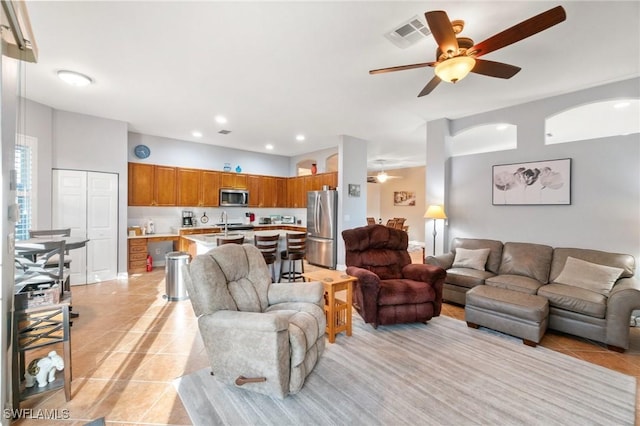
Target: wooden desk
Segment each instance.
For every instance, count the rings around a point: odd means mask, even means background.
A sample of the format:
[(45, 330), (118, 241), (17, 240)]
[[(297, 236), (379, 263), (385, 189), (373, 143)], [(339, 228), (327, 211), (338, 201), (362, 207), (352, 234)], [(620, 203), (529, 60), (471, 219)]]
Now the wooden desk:
[[(345, 331), (347, 336), (352, 336), (352, 282), (357, 280), (356, 278), (348, 275), (343, 271), (327, 270), (324, 269), (311, 272), (306, 272), (301, 275), (309, 281), (319, 281), (323, 283), (325, 294), (325, 313), (327, 322), (326, 331), (328, 335), (330, 344), (335, 342), (336, 334)], [(346, 290), (346, 302), (335, 297), (336, 292)]]

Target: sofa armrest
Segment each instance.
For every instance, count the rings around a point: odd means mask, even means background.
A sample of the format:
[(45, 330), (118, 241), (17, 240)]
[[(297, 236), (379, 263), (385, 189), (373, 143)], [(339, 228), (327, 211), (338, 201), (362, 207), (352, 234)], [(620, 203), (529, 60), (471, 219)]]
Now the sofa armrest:
[(235, 311), (221, 310), (213, 313), (201, 316), (198, 320), (201, 328), (211, 329), (211, 328), (235, 330), (238, 331), (244, 330), (262, 332), (277, 332), (287, 330), (289, 325), (288, 316), (280, 315), (276, 313), (268, 313)]
[(454, 259), (454, 253), (451, 252), (436, 256), (427, 256), (425, 259), (425, 263), (431, 265), (437, 266), (443, 269), (449, 269), (452, 267)]
[(631, 315), (634, 310), (640, 309), (640, 280), (633, 278), (622, 278), (617, 281), (610, 293), (607, 303), (606, 320), (607, 320), (606, 341), (608, 345), (624, 349), (628, 349), (629, 345), (629, 323)]
[(324, 303), (323, 299), (324, 293), (324, 287), (322, 283), (318, 281), (313, 282), (303, 283), (275, 283), (270, 285), (268, 292), (268, 299), (269, 305), (290, 302), (298, 302), (313, 303), (322, 307)]

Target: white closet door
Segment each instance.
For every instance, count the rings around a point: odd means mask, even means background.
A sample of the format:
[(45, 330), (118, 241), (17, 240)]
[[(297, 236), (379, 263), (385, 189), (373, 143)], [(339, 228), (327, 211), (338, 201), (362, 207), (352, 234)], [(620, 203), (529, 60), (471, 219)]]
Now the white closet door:
[(68, 170), (53, 170), (52, 216), (52, 228), (71, 228), (71, 235), (90, 239), (86, 247), (71, 251), (71, 285), (91, 283), (117, 278), (117, 222), (118, 178), (117, 174)]
[[(86, 237), (87, 233), (86, 226), (87, 207), (86, 193), (86, 172), (67, 170), (53, 170), (52, 203), (52, 228), (71, 228), (71, 236)], [(72, 259), (70, 266), (70, 281), (71, 285), (85, 284), (87, 282), (86, 275), (86, 247), (73, 250), (69, 253)]]
[(89, 239), (87, 255), (87, 276), (88, 282), (97, 282), (115, 279), (117, 275), (117, 215), (118, 177), (114, 174), (107, 173), (87, 172), (87, 235)]

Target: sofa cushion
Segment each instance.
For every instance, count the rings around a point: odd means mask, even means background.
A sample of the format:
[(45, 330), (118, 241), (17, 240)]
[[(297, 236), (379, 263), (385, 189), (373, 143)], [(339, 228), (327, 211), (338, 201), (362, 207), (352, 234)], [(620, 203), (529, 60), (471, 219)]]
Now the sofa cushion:
[(589, 262), (571, 257), (567, 257), (564, 268), (560, 274), (553, 282), (556, 283), (574, 286), (597, 292), (603, 295), (608, 296), (613, 286), (623, 272), (623, 268), (617, 268)]
[(466, 268), (452, 268), (447, 270), (447, 274), (445, 282), (449, 284), (456, 285), (461, 287), (472, 288), (476, 286), (485, 284), (486, 279), (494, 276), (493, 272), (486, 271), (482, 271)]
[(589, 249), (569, 248), (555, 248), (554, 250), (551, 270), (550, 275), (550, 282), (553, 282), (564, 268), (567, 257), (571, 257), (589, 262), (623, 269), (623, 272), (619, 278), (629, 278), (633, 276), (636, 268), (636, 264), (635, 259), (632, 255), (607, 252)]
[(532, 278), (520, 275), (514, 275), (506, 274), (504, 275), (498, 275), (485, 280), (486, 285), (510, 290), (535, 295), (543, 284), (540, 282)]
[(452, 267), (455, 268), (468, 268), (482, 271), (486, 270), (485, 266), (490, 252), (490, 248), (476, 249), (465, 249), (460, 247), (456, 249), (455, 255)]
[(553, 253), (553, 249), (551, 246), (529, 243), (520, 243), (508, 242), (504, 244), (501, 262), (498, 275), (508, 274), (511, 275), (519, 275), (533, 278), (543, 284), (548, 283), (550, 267)]
[(597, 318), (604, 318), (606, 313), (607, 297), (599, 293), (581, 288), (562, 284), (550, 284), (540, 287), (537, 294), (548, 299), (551, 307), (562, 309), (586, 315)]
[(502, 256), (503, 245), (501, 241), (485, 239), (465, 238), (453, 238), (451, 245), (451, 250), (454, 254), (459, 247), (467, 249), (476, 249), (489, 248), (490, 250), (486, 265), (486, 270), (493, 272), (494, 274), (498, 273), (499, 268)]

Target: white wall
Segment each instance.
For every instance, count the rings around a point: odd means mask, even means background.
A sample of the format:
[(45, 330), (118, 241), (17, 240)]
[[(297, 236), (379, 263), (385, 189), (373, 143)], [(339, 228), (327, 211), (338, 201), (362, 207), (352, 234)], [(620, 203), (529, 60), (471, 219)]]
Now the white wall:
[[(205, 144), (130, 132), (128, 137), (127, 162), (142, 162), (180, 167), (205, 169), (222, 171), (225, 163), (230, 163), (233, 170), (240, 164), (243, 173), (273, 176), (289, 176), (289, 157), (252, 152)], [(134, 147), (139, 144), (145, 144), (151, 149), (151, 156), (143, 161), (133, 154)]]
[[(588, 248), (632, 254), (640, 261), (640, 135), (636, 134), (553, 145), (544, 145), (544, 124), (545, 118), (570, 107), (598, 100), (640, 96), (640, 79), (633, 79), (451, 121), (451, 133), (485, 122), (504, 121), (518, 125), (518, 148), (513, 150), (455, 157), (443, 162), (449, 161), (446, 208), (449, 219), (447, 243), (454, 237), (471, 237), (540, 243), (555, 246)], [(492, 206), (491, 170), (493, 165), (554, 159), (572, 158), (571, 206)], [(432, 142), (430, 133), (427, 146)]]
[[(366, 225), (367, 189), (367, 141), (349, 136), (341, 136), (339, 147), (338, 203), (337, 269), (345, 269), (345, 254), (344, 241), (341, 234), (343, 230)], [(349, 196), (348, 189), (349, 184), (360, 185), (360, 196)]]
[(322, 150), (314, 151), (309, 152), (302, 155), (294, 156), (290, 158), (289, 176), (297, 176), (297, 170), (296, 165), (300, 162), (306, 160), (315, 160), (317, 165), (318, 173), (326, 173), (326, 159), (338, 153), (338, 147), (339, 141), (337, 137), (335, 143), (336, 144), (335, 148), (331, 148)]
[[(0, 110), (2, 114), (0, 119), (2, 148), (0, 155), (2, 179), (2, 186), (0, 190), (2, 215), (0, 221), (0, 226), (2, 230), (0, 264), (1, 280), (0, 307), (1, 305), (2, 325), (0, 332), (0, 399), (3, 409), (7, 406), (11, 393), (11, 368), (12, 362), (10, 328), (11, 321), (7, 321), (11, 314), (13, 304), (14, 284), (14, 260), (11, 235), (14, 233), (15, 223), (10, 221), (7, 213), (10, 206), (15, 205), (16, 201), (16, 193), (9, 185), (11, 171), (15, 169), (15, 154), (16, 120), (19, 109), (17, 94), (20, 87), (18, 79), (20, 62), (0, 55)], [(8, 420), (2, 416), (1, 424), (8, 424)]]
[(381, 198), (381, 189), (383, 185), (376, 183), (367, 183), (367, 217), (373, 217), (377, 223), (382, 219), (380, 202)]
[[(408, 234), (410, 241), (414, 241), (425, 242), (425, 223), (424, 214), (426, 210), (425, 197), (425, 167), (413, 167), (409, 168), (390, 170), (386, 170), (387, 174), (391, 176), (397, 176), (398, 178), (389, 179), (384, 184), (368, 184), (377, 186), (379, 189), (379, 216), (375, 216), (376, 220), (380, 217), (385, 225), (387, 220), (396, 217), (402, 217), (406, 218), (405, 225), (409, 226)], [(416, 196), (415, 206), (398, 206), (394, 205), (394, 192), (399, 192), (406, 191), (415, 192)], [(367, 215), (372, 216), (368, 209)]]

